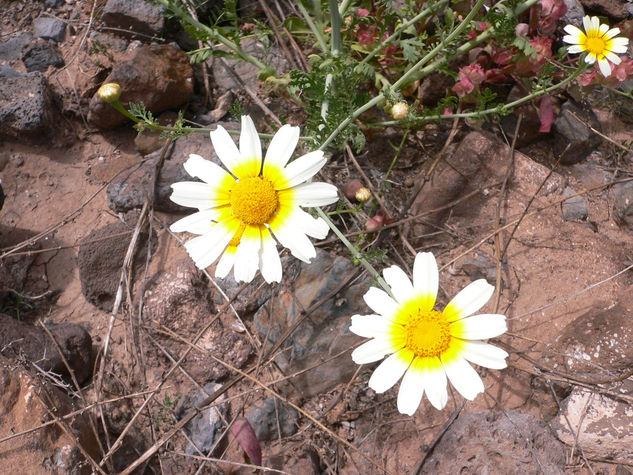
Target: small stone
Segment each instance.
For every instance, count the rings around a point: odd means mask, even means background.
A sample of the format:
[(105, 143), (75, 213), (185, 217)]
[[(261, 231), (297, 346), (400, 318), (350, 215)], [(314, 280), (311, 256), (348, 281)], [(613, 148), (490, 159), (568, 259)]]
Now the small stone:
[(30, 33), (24, 32), (15, 36), (0, 44), (0, 62), (8, 62), (14, 60), (21, 60), (24, 51), (33, 43), (34, 39)]
[[(223, 425), (223, 419), (227, 414), (227, 409), (226, 404), (217, 404), (225, 399), (224, 394), (216, 400), (216, 404), (204, 410), (190, 421), (185, 427), (185, 429), (195, 447), (188, 443), (185, 453), (197, 455), (198, 451), (207, 454), (215, 444), (217, 438), (221, 433), (221, 429)], [(187, 413), (189, 409), (194, 408), (210, 395), (220, 389), (223, 385), (214, 383), (208, 383), (203, 386), (203, 390), (197, 390), (185, 396), (178, 412), (181, 418)]]
[(46, 72), (49, 66), (60, 67), (64, 65), (64, 60), (56, 45), (52, 43), (36, 43), (26, 49), (22, 56), (22, 60), (26, 68), (27, 72), (39, 71), (40, 72)]
[(19, 154), (15, 154), (14, 156), (13, 154), (9, 160), (11, 163), (15, 168), (19, 168), (23, 166), (24, 162), (23, 156)]
[(495, 261), (491, 257), (486, 254), (479, 254), (464, 260), (462, 264), (462, 269), (470, 278), (474, 280), (482, 278), (493, 284), (495, 283), (497, 276), (497, 266)]
[[(295, 409), (277, 400), (273, 397), (270, 397), (249, 408), (245, 415), (245, 417), (251, 424), (259, 441), (268, 441), (293, 435), (297, 430), (298, 413)], [(278, 427), (282, 433), (279, 434)]]
[(579, 104), (570, 100), (562, 105), (560, 113), (556, 118), (553, 125), (554, 137), (554, 153), (556, 157), (561, 157), (561, 163), (567, 165), (577, 163), (587, 158), (598, 146), (602, 141), (601, 137), (592, 131), (591, 128), (601, 131), (601, 127), (596, 115), (589, 105), (585, 104)]
[(630, 186), (623, 186), (616, 191), (615, 201), (613, 211), (613, 216), (616, 223), (622, 227), (633, 231), (633, 185), (626, 184)]
[[(564, 221), (583, 221), (587, 219), (588, 215), (588, 209), (584, 198), (580, 195), (565, 200), (561, 205), (563, 217)], [(577, 193), (576, 191), (568, 187), (563, 192), (563, 196), (571, 196)]]
[(151, 3), (144, 0), (108, 0), (104, 8), (100, 19), (108, 26), (115, 27), (124, 31), (118, 33), (132, 37), (136, 37), (135, 33), (152, 36), (159, 35), (163, 29), (165, 8)]
[(33, 20), (33, 27), (35, 36), (45, 39), (50, 39), (56, 42), (60, 42), (63, 40), (66, 28), (66, 23), (60, 19), (46, 16), (41, 16)]

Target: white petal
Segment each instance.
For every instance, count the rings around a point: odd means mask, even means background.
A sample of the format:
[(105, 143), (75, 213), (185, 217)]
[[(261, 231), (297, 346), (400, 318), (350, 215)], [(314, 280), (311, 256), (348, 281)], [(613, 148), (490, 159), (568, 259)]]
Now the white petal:
[(413, 358), (413, 352), (406, 350), (392, 354), (379, 365), (373, 373), (368, 382), (368, 386), (378, 393), (382, 393), (395, 385), (405, 372)]
[(264, 175), (266, 175), (266, 171), (267, 165), (274, 165), (276, 169), (285, 167), (292, 155), (297, 145), (299, 139), (300, 133), (299, 127), (294, 127), (287, 124), (279, 129), (273, 137), (267, 150), (264, 161)]
[(610, 76), (611, 72), (611, 68), (609, 63), (606, 59), (598, 60), (599, 68), (604, 77), (606, 77)]
[(356, 364), (368, 364), (380, 360), (386, 355), (395, 351), (392, 344), (387, 340), (382, 338), (378, 339), (375, 338), (361, 345), (354, 350), (351, 355), (353, 360)]
[(235, 262), (236, 251), (236, 247), (229, 246), (224, 252), (216, 266), (215, 275), (218, 278), (226, 278), (233, 267)]
[(205, 234), (211, 230), (220, 215), (216, 207), (212, 209), (208, 209), (196, 212), (177, 221), (172, 224), (169, 229), (173, 232), (190, 232), (196, 234)]
[[(572, 38), (573, 36), (573, 42), (578, 42), (577, 40), (584, 34), (580, 29), (573, 25), (569, 24), (564, 27), (564, 31), (568, 33)], [(565, 41), (564, 38), (563, 41)]]
[(354, 315), (351, 317), (352, 323), (349, 330), (353, 333), (362, 337), (371, 338), (375, 337), (386, 336), (390, 328), (393, 324), (390, 319), (381, 315)]
[(425, 384), (424, 378), (425, 374), (423, 371), (416, 370), (412, 364), (409, 369), (405, 373), (399, 389), (397, 400), (397, 408), (400, 413), (412, 416), (418, 408), (423, 396)]
[(591, 16), (591, 26), (592, 30), (599, 30), (600, 28), (600, 22), (598, 17), (597, 16), (593, 16), (592, 18)]
[(216, 224), (209, 233), (196, 237), (185, 243), (185, 247), (189, 254), (198, 268), (203, 269), (207, 267), (213, 263), (225, 249), (235, 233), (237, 228), (231, 228), (220, 224)]
[(611, 43), (611, 51), (617, 53), (626, 53), (629, 42), (628, 38), (614, 38)]
[(262, 245), (260, 232), (258, 228), (254, 226), (246, 226), (237, 249), (234, 266), (234, 277), (237, 282), (251, 282), (253, 279), (259, 266), (259, 256)]
[(484, 279), (480, 279), (473, 282), (461, 291), (449, 302), (444, 311), (450, 321), (466, 317), (473, 314), (486, 304), (494, 292), (495, 288)]
[(583, 52), (585, 50), (579, 45), (571, 45), (573, 46), (569, 46), (567, 50), (569, 54), (578, 54)]
[(241, 129), (239, 141), (239, 148), (241, 157), (243, 158), (249, 159), (254, 157), (259, 159), (261, 164), (261, 144), (258, 133), (250, 116), (241, 116)]
[(302, 183), (313, 177), (326, 163), (326, 159), (323, 155), (323, 152), (319, 150), (311, 152), (298, 158), (286, 166), (283, 172), (286, 182), (284, 186), (287, 188), (293, 187)]
[(621, 58), (615, 54), (610, 52), (607, 52), (605, 55), (608, 60), (617, 65), (621, 63)]
[(413, 289), (413, 285), (405, 272), (399, 267), (394, 265), (383, 270), (383, 275), (385, 280), (390, 287), (397, 302), (404, 303), (411, 299), (414, 294)]
[(605, 24), (600, 24), (599, 26), (599, 30), (603, 35), (608, 32), (609, 28), (609, 25)]
[(494, 314), (480, 314), (461, 319), (450, 324), (450, 329), (451, 335), (462, 339), (473, 340), (481, 340), (495, 337), (507, 332), (506, 318), (504, 315)]
[(282, 266), (278, 251), (276, 246), (276, 242), (269, 232), (266, 228), (261, 229), (262, 235), (262, 246), (260, 254), (260, 263), (259, 265), (261, 273), (267, 283), (280, 282), (282, 277)]
[(505, 360), (508, 356), (508, 353), (502, 349), (492, 345), (478, 341), (469, 341), (463, 343), (463, 351), (461, 354), (466, 360), (483, 367), (494, 369), (502, 369), (508, 366)]
[(585, 57), (585, 62), (589, 64), (593, 64), (596, 62), (596, 58), (595, 56), (591, 54), (587, 54)]
[(189, 175), (200, 179), (209, 184), (219, 184), (224, 180), (228, 178), (229, 174), (222, 168), (218, 165), (196, 154), (190, 154), (188, 159), (184, 164), (185, 169)]
[(178, 182), (171, 185), (173, 191), (169, 199), (182, 206), (197, 208), (201, 210), (223, 205), (228, 203), (225, 197), (217, 193), (217, 188), (206, 183), (196, 182)]
[(210, 132), (210, 136), (215, 152), (220, 160), (229, 171), (234, 174), (234, 170), (239, 162), (240, 157), (240, 153), (229, 133), (222, 126), (218, 125), (215, 131)]
[(604, 37), (605, 39), (609, 39), (613, 38), (619, 34), (620, 33), (620, 29), (618, 28), (613, 28), (605, 32)]
[(316, 251), (313, 245), (303, 231), (292, 226), (284, 225), (286, 226), (278, 225), (276, 221), (271, 222), (271, 230), (275, 237), (282, 245), (290, 250), (293, 256), (307, 263), (310, 262), (312, 258), (316, 257)]
[(441, 410), (445, 407), (448, 401), (447, 378), (445, 370), (438, 357), (434, 357), (431, 365), (429, 361), (432, 358), (428, 358), (426, 365), (427, 367), (425, 375), (425, 390), (428, 399), (436, 409)]
[(333, 185), (321, 182), (312, 182), (310, 183), (303, 183), (291, 189), (292, 195), (298, 205), (306, 207), (323, 206), (336, 202), (338, 199), (338, 193), (337, 188)]
[(449, 380), (458, 392), (465, 398), (472, 401), (477, 395), (485, 390), (482, 379), (478, 374), (466, 360), (462, 358), (456, 358), (448, 363), (442, 362)]
[(438, 267), (434, 255), (429, 252), (417, 254), (414, 262), (413, 271), (413, 286), (416, 297), (425, 300), (429, 311), (434, 307), (437, 296), (439, 281)]
[(370, 287), (368, 291), (364, 294), (363, 298), (369, 307), (375, 312), (385, 317), (390, 318), (394, 315), (397, 309), (398, 305), (385, 291), (375, 287)]
[(322, 218), (315, 218), (298, 207), (296, 207), (291, 212), (288, 218), (287, 226), (292, 226), (300, 230), (309, 236), (318, 239), (322, 239), (326, 237), (330, 229), (327, 223)]

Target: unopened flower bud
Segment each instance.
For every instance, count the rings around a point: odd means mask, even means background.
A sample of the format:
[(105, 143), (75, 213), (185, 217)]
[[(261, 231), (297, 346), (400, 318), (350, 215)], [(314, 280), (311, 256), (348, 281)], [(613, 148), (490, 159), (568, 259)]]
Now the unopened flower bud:
[(383, 220), (382, 216), (378, 215), (368, 219), (365, 223), (365, 227), (366, 231), (370, 232), (374, 231), (382, 226), (384, 221)]
[(409, 107), (407, 103), (403, 102), (398, 102), (392, 106), (391, 113), (392, 117), (396, 120), (402, 120), (407, 118), (409, 113)]
[(370, 199), (371, 197), (371, 193), (369, 189), (365, 187), (361, 187), (356, 191), (355, 195), (355, 199), (360, 202), (364, 202)]
[(120, 85), (116, 83), (106, 83), (99, 88), (97, 92), (99, 98), (103, 101), (109, 103), (113, 103), (118, 101), (120, 97), (122, 91)]

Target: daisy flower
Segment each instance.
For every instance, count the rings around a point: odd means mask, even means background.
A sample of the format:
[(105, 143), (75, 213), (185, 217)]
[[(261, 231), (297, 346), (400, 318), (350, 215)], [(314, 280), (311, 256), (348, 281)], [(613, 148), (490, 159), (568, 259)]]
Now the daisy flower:
[(621, 31), (617, 28), (609, 29), (608, 24), (600, 24), (598, 17), (583, 16), (583, 20), (584, 32), (575, 26), (571, 25), (565, 25), (564, 30), (568, 35), (563, 36), (563, 42), (573, 45), (568, 47), (568, 52), (572, 54), (586, 52), (585, 62), (589, 64), (594, 64), (597, 60), (601, 72), (607, 78), (611, 73), (610, 61), (618, 66), (622, 60), (616, 55), (626, 53), (629, 40), (623, 37), (616, 37)]
[(313, 151), (288, 163), (299, 141), (299, 128), (288, 125), (282, 126), (273, 137), (263, 161), (260, 139), (250, 116), (242, 116), (238, 148), (226, 130), (221, 126), (209, 134), (216, 153), (228, 172), (218, 165), (193, 153), (184, 164), (185, 171), (204, 182), (180, 182), (172, 184), (171, 200), (183, 206), (197, 208), (198, 211), (172, 224), (170, 229), (175, 232), (189, 232), (200, 235), (186, 242), (185, 247), (197, 267), (204, 269), (220, 258), (214, 275), (223, 279), (233, 267), (236, 281), (251, 282), (259, 268), (266, 282), (280, 282), (283, 270), (275, 241), (291, 251), (292, 255), (307, 263), (316, 255), (316, 251), (308, 236), (319, 239), (325, 238), (330, 229), (323, 219), (313, 217), (300, 208), (328, 205), (338, 200), (337, 189), (333, 185), (319, 182), (308, 182), (327, 162), (322, 151)]
[(412, 283), (401, 268), (395, 265), (383, 270), (384, 279), (391, 288), (395, 300), (382, 290), (372, 287), (364, 296), (365, 303), (377, 314), (352, 316), (351, 332), (372, 339), (352, 351), (352, 358), (358, 364), (372, 363), (390, 354), (374, 371), (367, 384), (379, 394), (394, 386), (404, 374), (397, 399), (398, 411), (413, 416), (425, 392), (434, 408), (443, 409), (448, 401), (447, 378), (461, 395), (470, 401), (485, 389), (481, 378), (468, 361), (488, 368), (501, 369), (506, 367), (505, 358), (509, 355), (504, 350), (480, 341), (503, 334), (507, 329), (505, 316), (496, 314), (473, 315), (492, 297), (495, 288), (482, 279), (472, 282), (452, 299), (442, 312), (434, 309), (438, 288), (438, 268), (433, 253), (418, 253), (415, 259)]

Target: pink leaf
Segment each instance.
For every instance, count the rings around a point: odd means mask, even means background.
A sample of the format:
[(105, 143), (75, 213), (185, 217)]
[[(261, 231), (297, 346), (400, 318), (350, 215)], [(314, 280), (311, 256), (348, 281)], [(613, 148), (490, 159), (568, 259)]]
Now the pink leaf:
[(252, 427), (248, 420), (244, 418), (238, 418), (231, 428), (231, 432), (254, 465), (261, 465), (262, 461), (262, 452), (260, 444)]
[(539, 113), (540, 124), (539, 132), (546, 133), (550, 132), (554, 119), (554, 115), (551, 96), (547, 95), (542, 98), (540, 102)]

